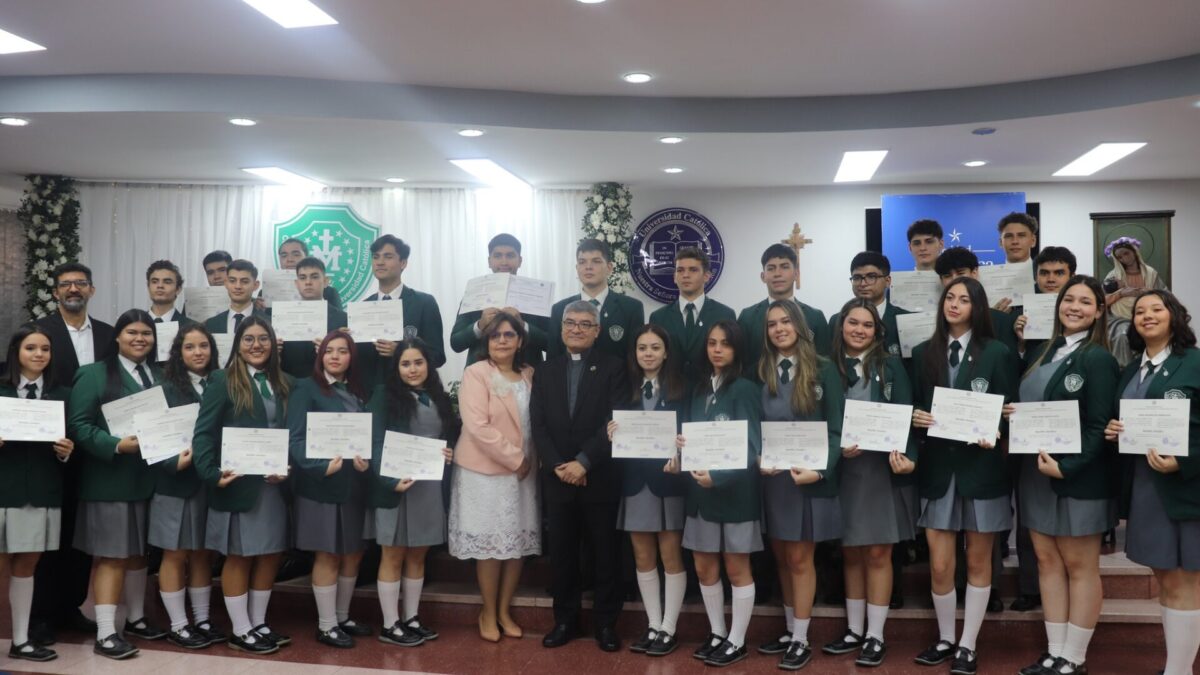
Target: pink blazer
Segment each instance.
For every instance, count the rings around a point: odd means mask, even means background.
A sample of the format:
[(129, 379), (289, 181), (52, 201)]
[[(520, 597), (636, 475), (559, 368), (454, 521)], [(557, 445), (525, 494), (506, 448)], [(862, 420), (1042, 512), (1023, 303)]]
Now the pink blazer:
[[(524, 460), (523, 440), (524, 436), (515, 395), (509, 388), (514, 384), (503, 378), (499, 370), (487, 360), (482, 360), (465, 369), (459, 393), (459, 404), (463, 427), (454, 454), (454, 463), (477, 473), (492, 475), (515, 473)], [(533, 368), (526, 366), (521, 373), (531, 392)]]

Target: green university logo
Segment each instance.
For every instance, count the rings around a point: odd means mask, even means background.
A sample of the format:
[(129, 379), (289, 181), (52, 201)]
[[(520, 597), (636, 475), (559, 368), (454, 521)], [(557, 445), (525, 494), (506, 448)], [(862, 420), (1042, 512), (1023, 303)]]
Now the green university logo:
[(324, 261), (331, 284), (338, 292), (344, 302), (356, 301), (362, 297), (371, 282), (370, 245), (380, 235), (380, 228), (362, 219), (349, 204), (308, 204), (291, 220), (274, 225), (274, 251), (278, 249), (284, 240), (295, 237), (306, 244), (311, 255)]

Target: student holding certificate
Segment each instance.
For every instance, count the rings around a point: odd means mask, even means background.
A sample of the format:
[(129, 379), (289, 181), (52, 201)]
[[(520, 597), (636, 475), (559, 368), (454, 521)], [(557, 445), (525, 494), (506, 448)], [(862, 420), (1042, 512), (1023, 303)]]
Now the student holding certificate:
[(83, 367), (77, 372), (69, 401), (68, 433), (84, 452), (78, 514), (73, 546), (93, 556), (92, 588), (94, 593), (97, 630), (94, 652), (115, 660), (135, 655), (139, 650), (124, 639), (115, 626), (116, 607), (123, 599), (129, 611), (123, 632), (147, 640), (162, 639), (166, 632), (149, 624), (143, 611), (147, 573), (147, 507), (154, 490), (154, 475), (141, 457), (136, 435), (119, 438), (111, 434), (101, 405), (155, 386), (160, 376), (152, 364), (155, 353), (154, 323), (147, 311), (133, 309), (121, 314), (114, 326), (116, 349), (100, 362)]
[[(708, 326), (703, 335), (704, 359), (702, 384), (691, 401), (690, 419), (696, 421), (745, 420), (748, 424), (747, 460), (745, 469), (714, 471), (692, 471), (686, 501), (686, 513), (682, 546), (692, 551), (703, 601), (710, 625), (710, 633), (693, 655), (712, 666), (726, 666), (746, 658), (745, 636), (754, 606), (755, 587), (750, 564), (750, 554), (763, 548), (760, 521), (761, 508), (758, 477), (754, 471), (761, 444), (760, 424), (762, 415), (759, 388), (742, 376), (743, 335), (740, 326), (732, 318), (719, 320)], [(732, 620), (727, 631), (724, 611), (724, 596), (720, 573), (722, 561), (732, 586)]]
[[(56, 652), (32, 641), (28, 633), (34, 586), (34, 570), (43, 551), (58, 550), (63, 489), (60, 463), (69, 459), (74, 447), (73, 441), (64, 437), (56, 442), (0, 441), (0, 575), (10, 571), (9, 600), (12, 622), (12, 637), (8, 658), (36, 661), (48, 661), (57, 658)], [(69, 392), (54, 380), (51, 339), (46, 329), (31, 323), (22, 326), (15, 332), (8, 346), (6, 361), (8, 369), (0, 383), (0, 397), (63, 401)]]
[[(918, 502), (912, 474), (915, 468), (916, 444), (910, 433), (904, 447), (896, 447), (890, 453), (861, 451), (856, 445), (840, 449), (839, 494), (843, 527), (842, 538), (848, 632), (840, 639), (823, 647), (824, 654), (860, 652), (855, 665), (871, 667), (882, 664), (886, 651), (883, 634), (894, 583), (892, 561), (893, 544), (914, 539)], [(888, 352), (887, 326), (872, 299), (859, 297), (844, 304), (833, 330), (833, 357), (847, 400), (897, 404), (912, 404), (912, 388), (901, 358)]]
[[(398, 479), (380, 475), (385, 434), (389, 431), (445, 440), (444, 456), (449, 464), (461, 426), (435, 367), (433, 350), (418, 338), (398, 343), (382, 383), (374, 388), (367, 408), (373, 414), (373, 444), (367, 515), (368, 525), (381, 549), (377, 587), (384, 623), (380, 635), (380, 641), (407, 647), (416, 646), (438, 637), (438, 633), (420, 621), (418, 611), (425, 574), (425, 558), (429, 548), (446, 542), (446, 518), (441, 481)], [(403, 596), (403, 615), (400, 611), (401, 592)]]
[[(995, 534), (1012, 528), (1007, 463), (1003, 452), (997, 448), (999, 433), (988, 430), (986, 437), (970, 443), (927, 436), (920, 451), (919, 491), (922, 502), (918, 525), (925, 528), (929, 547), (933, 602), (940, 634), (938, 640), (914, 659), (920, 665), (937, 665), (953, 657), (952, 674), (971, 675), (977, 671), (976, 641), (991, 594), (992, 548)], [(950, 279), (941, 297), (934, 336), (914, 348), (914, 427), (924, 431), (935, 425), (931, 410), (936, 386), (998, 395), (1011, 401), (1014, 359), (1005, 345), (994, 336), (986, 294), (981, 284), (970, 275)], [(954, 581), (957, 533), (965, 531), (968, 586), (966, 590), (963, 631), (955, 647), (956, 590)], [(943, 257), (957, 250), (975, 256), (964, 249), (947, 249)], [(944, 269), (941, 257), (937, 262), (939, 273)]]
[[(324, 300), (328, 303), (326, 313), (326, 325), (322, 327), (325, 333), (346, 328), (348, 324), (347, 313), (340, 308), (340, 301), (336, 303), (328, 299), (328, 291), (334, 290), (333, 297), (337, 297), (336, 291), (329, 285), (324, 262), (317, 257), (307, 257), (294, 264), (296, 276), (296, 287), (302, 301), (319, 301)], [(296, 378), (306, 377), (311, 373), (319, 340), (288, 340), (283, 343), (282, 354), (282, 367), (285, 372)]]
[[(208, 503), (207, 493), (193, 464), (193, 450), (189, 447), (180, 454), (152, 465), (156, 483), (150, 509), (149, 543), (164, 550), (158, 577), (159, 591), (171, 623), (167, 640), (178, 646), (194, 650), (227, 641), (227, 636), (214, 628), (209, 618), (212, 584), (211, 553), (205, 546)], [(174, 407), (200, 403), (211, 374), (218, 368), (216, 349), (211, 333), (201, 324), (189, 323), (175, 336), (163, 373), (163, 388), (168, 404)], [(184, 587), (191, 600), (194, 620), (188, 623)]]
[(349, 618), (349, 608), (364, 550), (367, 483), (363, 474), (369, 467), (369, 459), (358, 455), (328, 459), (307, 457), (309, 413), (365, 413), (359, 375), (355, 367), (355, 345), (347, 333), (335, 331), (325, 336), (317, 350), (319, 356), (311, 369), (311, 377), (299, 380), (290, 395), (288, 403), (289, 452), (292, 463), (297, 469), (294, 481), (294, 544), (299, 550), (315, 552), (312, 576), (312, 588), (318, 611), (317, 642), (338, 648), (354, 647), (354, 637), (370, 636), (372, 629)]
[[(1132, 487), (1127, 525), (1126, 555), (1133, 561), (1152, 568), (1158, 584), (1167, 654), (1164, 675), (1190, 675), (1200, 642), (1200, 458), (1200, 354), (1187, 309), (1167, 290), (1148, 290), (1134, 300), (1129, 343), (1136, 357), (1122, 373), (1118, 386), (1121, 399), (1187, 399), (1191, 405), (1187, 456), (1169, 456), (1150, 449), (1145, 461), (1135, 458), (1131, 473)], [(1109, 421), (1104, 434), (1109, 441), (1117, 440), (1125, 426), (1117, 418)]]
[(266, 622), (266, 612), (282, 553), (289, 547), (288, 510), (281, 484), (287, 475), (241, 475), (222, 467), (222, 430), (232, 427), (271, 429), (286, 428), (286, 407), (294, 381), (281, 370), (275, 334), (264, 317), (250, 315), (241, 322), (234, 336), (234, 351), (225, 370), (212, 372), (202, 400), (193, 440), (193, 464), (202, 481), (208, 485), (209, 510), (206, 524), (205, 547), (226, 555), (220, 579), (226, 608), (232, 625), (229, 647), (253, 654), (269, 654), (290, 643), (290, 637), (272, 631)]
[(765, 421), (826, 422), (829, 446), (827, 464), (820, 469), (794, 467), (789, 471), (763, 469), (764, 521), (779, 573), (789, 634), (759, 650), (765, 653), (779, 653), (771, 647), (784, 646), (780, 669), (797, 670), (808, 664), (813, 655), (807, 639), (816, 588), (816, 572), (813, 561), (816, 543), (841, 538), (842, 522), (838, 498), (838, 466), (841, 454), (840, 441), (844, 402), (843, 389), (837, 370), (829, 360), (819, 356), (801, 307), (790, 299), (772, 301), (765, 314), (765, 345), (758, 366), (758, 377), (764, 383), (759, 393)]
[[(618, 529), (629, 532), (634, 555), (638, 585), (648, 619), (648, 629), (641, 639), (633, 643), (631, 650), (653, 656), (665, 656), (677, 649), (676, 628), (686, 589), (686, 573), (683, 565), (681, 541), (685, 517), (684, 495), (688, 486), (679, 472), (678, 459), (674, 457), (665, 462), (659, 459), (620, 459), (623, 495), (617, 520)], [(686, 420), (687, 401), (684, 384), (672, 354), (668, 350), (669, 336), (661, 326), (646, 324), (637, 329), (630, 338), (634, 346), (627, 358), (631, 388), (627, 408), (633, 410), (675, 412), (677, 426)], [(661, 590), (657, 561), (662, 556), (665, 584), (665, 604)], [(617, 422), (609, 421), (608, 435), (610, 443), (618, 428)]]

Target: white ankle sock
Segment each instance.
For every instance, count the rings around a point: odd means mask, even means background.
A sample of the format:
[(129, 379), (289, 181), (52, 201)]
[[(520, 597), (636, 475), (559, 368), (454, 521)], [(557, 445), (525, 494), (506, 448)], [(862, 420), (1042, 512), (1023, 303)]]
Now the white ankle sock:
[(1060, 655), (1066, 660), (1077, 665), (1085, 663), (1087, 649), (1095, 629), (1086, 629), (1068, 622), (1066, 632), (1065, 644)]
[(953, 645), (956, 643), (955, 636), (956, 590), (952, 588), (947, 594), (939, 595), (935, 592), (931, 593), (936, 615), (939, 632), (939, 640)]
[[(249, 618), (252, 628), (266, 624), (266, 615), (272, 590), (260, 590), (250, 589), (248, 594)], [(265, 629), (261, 632), (270, 633), (269, 629)]]
[(1191, 675), (1200, 642), (1200, 610), (1175, 610), (1163, 606), (1162, 611), (1163, 624), (1167, 655), (1164, 675)]
[(1062, 651), (1067, 637), (1068, 625), (1066, 622), (1060, 623), (1047, 622), (1044, 623), (1047, 639), (1047, 652), (1053, 657), (1058, 657), (1062, 655)]
[(791, 640), (804, 644), (808, 644), (808, 633), (811, 619), (801, 619), (794, 619), (793, 629), (791, 633)]
[(28, 630), (30, 619), (34, 585), (34, 577), (18, 577), (14, 576), (10, 578), (9, 593), (9, 598), (12, 621), (12, 645), (23, 645), (28, 642)]
[(679, 617), (686, 590), (686, 572), (681, 572), (676, 574), (664, 573), (663, 579), (665, 588), (664, 593), (664, 600), (662, 630), (671, 635), (675, 635), (677, 622)]
[(250, 633), (254, 626), (251, 622), (248, 610), (248, 594), (243, 594), (238, 596), (224, 596), (224, 601), (231, 623), (231, 627), (233, 634), (239, 637), (243, 637)]
[(94, 605), (97, 627), (97, 640), (103, 640), (116, 632), (115, 625), (116, 605)]
[(144, 605), (147, 580), (147, 569), (143, 568), (139, 570), (127, 570), (124, 575), (124, 598), (128, 611), (128, 622), (135, 624), (144, 619)]
[(334, 585), (322, 586), (312, 585), (312, 591), (314, 595), (318, 613), (318, 629), (322, 631), (329, 631), (337, 625), (336, 609), (338, 586)]
[(733, 585), (731, 592), (732, 615), (728, 640), (735, 646), (741, 648), (745, 643), (745, 636), (753, 611), (755, 595), (755, 585), (752, 581), (749, 585), (738, 587)]
[(848, 630), (856, 635), (861, 636), (864, 634), (864, 627), (866, 608), (866, 599), (854, 599), (846, 598), (845, 602)]
[(212, 587), (209, 585), (200, 587), (188, 587), (188, 594), (192, 608), (193, 620), (196, 625), (204, 623), (210, 619), (210, 613), (211, 595)]
[(424, 580), (424, 577), (415, 579), (406, 577), (402, 577), (403, 601), (403, 606), (404, 610), (403, 617), (405, 621), (417, 616), (419, 607)]
[(401, 586), (401, 581), (386, 582), (384, 581), (377, 581), (377, 591), (380, 603), (383, 619), (384, 627), (389, 628), (395, 625), (399, 620), (399, 602)]
[(710, 586), (700, 584), (700, 588), (703, 602), (710, 625), (710, 632), (721, 637), (728, 636), (724, 612), (724, 597), (722, 583), (720, 581)]
[(187, 621), (185, 591), (181, 589), (178, 591), (172, 592), (160, 591), (160, 595), (169, 617), (171, 629), (173, 631), (179, 631), (187, 625)]
[(336, 617), (338, 623), (343, 623), (349, 620), (349, 610), (356, 583), (356, 577), (348, 577), (338, 576), (336, 584)]
[(649, 628), (656, 632), (662, 630), (662, 604), (660, 598), (660, 581), (657, 568), (646, 572), (638, 571), (636, 575), (639, 589), (648, 619)]
[(965, 591), (963, 632), (957, 645), (975, 652), (977, 638), (984, 618), (991, 591), (991, 586), (977, 587), (968, 583)]
[(785, 619), (786, 631), (789, 635), (793, 632), (795, 619), (794, 608), (785, 603), (782, 606)]
[(889, 605), (875, 605), (867, 603), (866, 608), (867, 622), (866, 637), (873, 637), (882, 642), (889, 609)]

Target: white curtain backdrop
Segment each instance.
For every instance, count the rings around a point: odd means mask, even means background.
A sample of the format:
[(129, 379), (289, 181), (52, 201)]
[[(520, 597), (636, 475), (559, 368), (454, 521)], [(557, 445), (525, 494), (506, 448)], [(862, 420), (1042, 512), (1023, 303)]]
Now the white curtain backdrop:
[[(247, 258), (260, 267), (276, 267), (272, 225), (287, 220), (308, 203), (349, 202), (362, 218), (405, 240), (413, 249), (403, 283), (436, 296), (442, 312), (447, 342), (467, 279), (486, 273), (486, 244), (493, 235), (508, 231), (523, 242), (522, 275), (554, 281), (558, 297), (577, 292), (574, 259), (587, 190), (538, 190), (526, 193), (486, 189), (438, 189), (392, 188), (329, 189), (315, 192), (284, 187), (80, 183), (82, 261), (93, 269), (97, 291), (88, 309), (93, 316), (108, 321), (131, 307), (148, 307), (144, 270), (156, 259), (172, 259), (181, 269), (187, 286), (206, 284), (201, 261), (206, 252), (224, 248), (236, 258)], [(446, 344), (449, 359), (443, 371), (447, 379), (459, 379), (464, 355), (452, 353)]]

